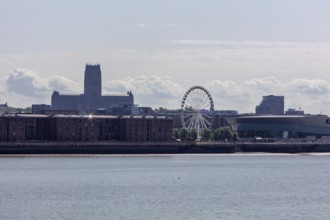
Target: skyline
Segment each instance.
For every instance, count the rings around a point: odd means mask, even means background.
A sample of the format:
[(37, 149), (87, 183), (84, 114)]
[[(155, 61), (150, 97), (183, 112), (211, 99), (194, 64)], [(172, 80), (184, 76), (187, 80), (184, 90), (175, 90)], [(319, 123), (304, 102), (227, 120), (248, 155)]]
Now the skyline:
[(28, 2), (3, 0), (0, 4), (0, 72), (2, 80), (0, 86), (0, 102), (19, 107), (24, 107), (42, 103), (49, 104), (51, 95), (54, 90), (80, 94), (83, 90), (83, 68), (86, 63), (101, 63), (104, 94), (121, 93), (132, 90), (136, 103), (142, 106), (179, 108), (184, 93), (191, 87), (197, 85), (202, 86), (209, 90), (215, 102), (215, 108), (220, 110), (233, 109), (243, 112), (254, 112), (264, 95), (285, 95), (285, 108), (300, 108), (307, 113), (317, 114), (321, 113), (330, 114), (330, 41), (329, 13), (330, 2), (319, 0), (268, 1), (254, 0), (247, 2), (243, 0), (229, 1), (141, 1), (137, 2), (127, 1), (114, 2), (108, 1), (64, 1), (48, 2), (33, 0)]

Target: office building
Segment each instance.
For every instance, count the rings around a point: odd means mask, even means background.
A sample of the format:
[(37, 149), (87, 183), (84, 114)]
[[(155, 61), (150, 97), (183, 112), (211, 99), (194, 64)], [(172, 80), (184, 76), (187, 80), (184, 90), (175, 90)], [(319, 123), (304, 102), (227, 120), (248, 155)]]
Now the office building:
[(257, 106), (256, 107), (256, 115), (284, 115), (284, 96), (278, 96), (270, 95), (268, 96), (263, 96), (261, 103)]

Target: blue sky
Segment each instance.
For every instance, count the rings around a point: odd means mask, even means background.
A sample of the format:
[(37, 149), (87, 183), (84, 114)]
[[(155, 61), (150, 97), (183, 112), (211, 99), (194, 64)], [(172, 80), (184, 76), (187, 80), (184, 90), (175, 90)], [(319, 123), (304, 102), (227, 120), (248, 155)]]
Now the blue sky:
[(181, 99), (188, 88), (195, 85), (205, 86), (211, 93), (217, 109), (235, 109), (241, 112), (252, 112), (264, 94), (285, 95), (286, 108), (300, 108), (311, 113), (330, 113), (330, 34), (330, 1), (322, 0), (233, 0), (229, 1), (213, 0), (199, 1), (195, 0), (167, 1), (148, 0), (132, 1), (125, 0), (115, 1), (59, 0), (55, 1), (35, 0), (0, 0), (0, 73), (2, 80), (0, 84), (0, 102), (6, 102), (10, 105), (23, 107), (35, 103), (50, 103), (50, 96), (53, 90), (69, 93), (81, 93), (85, 63), (100, 63), (103, 75), (103, 94), (122, 93), (132, 89), (136, 103), (143, 106), (179, 108)]

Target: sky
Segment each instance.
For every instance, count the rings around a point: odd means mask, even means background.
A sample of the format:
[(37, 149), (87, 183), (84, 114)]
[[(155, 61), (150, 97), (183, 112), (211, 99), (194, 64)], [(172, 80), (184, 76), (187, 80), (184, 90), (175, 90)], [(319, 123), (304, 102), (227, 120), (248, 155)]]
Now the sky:
[(86, 64), (100, 64), (102, 72), (103, 94), (112, 94), (125, 93), (130, 90), (134, 95), (135, 103), (141, 106), (162, 107), (173, 109), (180, 108), (181, 101), (186, 91), (193, 86), (203, 86), (210, 92), (217, 110), (237, 110), (241, 113), (253, 113), (264, 95), (285, 95), (285, 108), (301, 109), (310, 114), (330, 114), (330, 12), (330, 1), (326, 0), (153, 0), (59, 0), (55, 1), (37, 0), (0, 0), (0, 102), (17, 107), (26, 107), (32, 104), (50, 104), (52, 91), (79, 94), (83, 92), (83, 72)]

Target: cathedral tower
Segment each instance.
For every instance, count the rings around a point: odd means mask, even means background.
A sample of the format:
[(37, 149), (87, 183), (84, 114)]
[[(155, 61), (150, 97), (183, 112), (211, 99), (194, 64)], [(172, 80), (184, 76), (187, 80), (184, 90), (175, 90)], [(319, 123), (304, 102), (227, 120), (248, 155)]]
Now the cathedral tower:
[(84, 94), (87, 99), (96, 99), (100, 98), (102, 94), (101, 75), (100, 65), (99, 64), (95, 65), (87, 64), (85, 68), (84, 88)]

